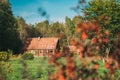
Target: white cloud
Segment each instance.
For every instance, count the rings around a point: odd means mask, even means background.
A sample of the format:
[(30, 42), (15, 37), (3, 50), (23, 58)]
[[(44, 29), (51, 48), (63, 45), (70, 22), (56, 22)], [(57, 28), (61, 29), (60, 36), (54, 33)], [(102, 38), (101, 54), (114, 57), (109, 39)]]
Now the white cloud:
[(20, 15), (25, 18), (28, 17), (35, 15), (37, 14), (35, 12), (31, 12), (23, 11), (18, 13), (20, 14), (18, 15)]

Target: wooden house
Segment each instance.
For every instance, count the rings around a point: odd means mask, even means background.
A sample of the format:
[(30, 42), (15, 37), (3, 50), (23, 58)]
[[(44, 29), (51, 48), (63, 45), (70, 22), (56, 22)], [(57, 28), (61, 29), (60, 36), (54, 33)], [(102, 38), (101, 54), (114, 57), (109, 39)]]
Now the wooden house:
[(51, 38), (43, 38), (37, 37), (39, 38), (31, 38), (27, 39), (25, 46), (25, 51), (31, 53), (36, 57), (41, 56), (45, 56), (54, 55), (56, 50), (58, 50), (59, 45), (58, 44), (58, 38), (53, 38), (55, 37)]

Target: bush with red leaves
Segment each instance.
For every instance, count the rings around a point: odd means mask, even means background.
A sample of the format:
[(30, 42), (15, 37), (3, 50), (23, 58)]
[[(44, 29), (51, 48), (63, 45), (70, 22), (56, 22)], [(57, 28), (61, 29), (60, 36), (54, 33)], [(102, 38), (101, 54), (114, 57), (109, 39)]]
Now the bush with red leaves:
[[(119, 52), (119, 48), (117, 48), (116, 48), (114, 53), (115, 53), (116, 60), (114, 60), (112, 56), (111, 58), (108, 50), (109, 46), (107, 46), (109, 43), (109, 38), (110, 34), (108, 30), (107, 30), (103, 32), (100, 27), (96, 22), (83, 22), (85, 23), (80, 23), (78, 26), (77, 34), (81, 34), (80, 38), (77, 40), (76, 41), (73, 37), (70, 41), (70, 43), (71, 45), (76, 47), (75, 51), (72, 52), (68, 47), (63, 47), (63, 50), (60, 52), (56, 52), (56, 54), (51, 57), (50, 60), (51, 68), (56, 68), (56, 71), (51, 72), (49, 76), (49, 80), (107, 80), (105, 79), (113, 80), (120, 79), (120, 75), (119, 77), (120, 71), (118, 66), (118, 62), (116, 61), (117, 60), (120, 59), (116, 56)], [(117, 47), (120, 45), (118, 44), (116, 44)]]

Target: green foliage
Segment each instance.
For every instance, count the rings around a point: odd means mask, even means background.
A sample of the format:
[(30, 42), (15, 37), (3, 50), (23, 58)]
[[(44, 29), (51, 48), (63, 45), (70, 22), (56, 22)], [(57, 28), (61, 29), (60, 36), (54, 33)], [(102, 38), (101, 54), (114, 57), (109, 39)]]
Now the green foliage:
[(0, 61), (5, 61), (9, 60), (9, 53), (2, 51), (4, 52), (0, 52)]
[(102, 31), (104, 32), (108, 30), (110, 33), (109, 40), (109, 44), (104, 47), (109, 47), (110, 51), (111, 54), (114, 50), (113, 48), (114, 48), (113, 42), (117, 36), (120, 31), (120, 23), (119, 25), (120, 19), (120, 12), (119, 14), (120, 8), (120, 0), (90, 0), (88, 3), (89, 6), (86, 8), (85, 9), (85, 10), (87, 14), (85, 18), (86, 18), (86, 20), (90, 21), (94, 21), (98, 23), (101, 28)]
[[(39, 78), (43, 80), (44, 80), (48, 78), (48, 74), (49, 70), (48, 65), (47, 65), (43, 67), (42, 66), (42, 65), (38, 67), (37, 72), (37, 78)], [(45, 77), (45, 75), (46, 75), (46, 76)]]
[(70, 18), (66, 17), (66, 28), (67, 32), (66, 30), (67, 34), (66, 32), (67, 36), (73, 37), (72, 36), (74, 35), (75, 31), (75, 27), (72, 20)]
[(38, 32), (40, 34), (42, 35), (36, 35), (38, 36), (42, 37), (40, 36), (44, 37), (49, 36), (51, 35), (49, 33), (51, 29), (49, 27), (49, 23), (46, 19), (46, 21), (40, 22), (34, 26), (36, 27), (35, 30), (36, 28), (36, 32)]
[(24, 17), (18, 17), (16, 18), (18, 25), (18, 31), (20, 36), (20, 40), (21, 39), (23, 44), (25, 44), (26, 39), (30, 37), (37, 37), (41, 35), (40, 32), (38, 32), (37, 28), (33, 27), (35, 26), (33, 25), (30, 24), (30, 25), (26, 23), (24, 19), (22, 18)]
[(7, 51), (9, 49), (13, 51), (13, 53), (19, 53), (21, 49), (20, 49), (22, 45), (21, 42), (20, 38), (19, 40), (19, 35), (17, 31), (17, 23), (12, 13), (11, 6), (8, 0), (4, 0), (0, 1), (0, 51)]
[(111, 33), (112, 37), (117, 37), (115, 36), (119, 33), (117, 32), (120, 32), (120, 23), (119, 25), (120, 19), (120, 12), (119, 14), (120, 8), (120, 1), (118, 0), (91, 0), (90, 2), (89, 0), (89, 5), (87, 9), (86, 7), (86, 11), (88, 15), (86, 15), (86, 18), (90, 20), (94, 20), (98, 22), (102, 28), (102, 30), (104, 30), (108, 29)]
[(24, 53), (22, 56), (23, 59), (26, 60), (33, 60), (34, 58), (33, 54), (29, 53)]

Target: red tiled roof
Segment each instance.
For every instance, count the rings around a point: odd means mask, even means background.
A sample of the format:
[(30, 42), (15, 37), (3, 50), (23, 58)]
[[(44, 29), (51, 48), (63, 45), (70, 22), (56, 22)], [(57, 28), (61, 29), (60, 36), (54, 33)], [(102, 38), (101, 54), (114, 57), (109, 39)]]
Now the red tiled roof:
[(26, 41), (26, 45), (25, 45), (27, 50), (34, 49), (56, 49), (56, 47), (58, 42), (58, 38), (30, 38)]

